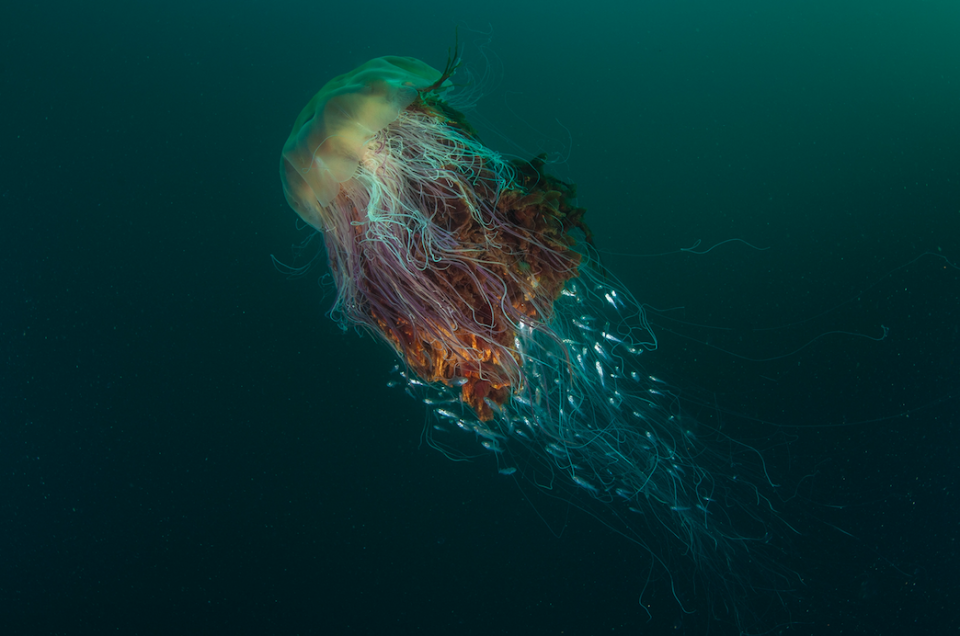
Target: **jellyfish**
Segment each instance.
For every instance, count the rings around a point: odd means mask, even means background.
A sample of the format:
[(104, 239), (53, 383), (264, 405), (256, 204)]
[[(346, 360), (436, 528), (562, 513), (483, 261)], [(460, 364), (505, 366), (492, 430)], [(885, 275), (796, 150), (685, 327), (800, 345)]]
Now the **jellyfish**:
[(776, 567), (762, 566), (764, 583), (740, 572), (759, 563), (777, 519), (759, 453), (713, 430), (704, 436), (682, 407), (676, 389), (649, 371), (647, 361), (658, 344), (640, 303), (600, 262), (573, 185), (548, 174), (543, 155), (527, 161), (507, 159), (483, 144), (463, 113), (454, 107), (452, 75), (460, 61), (453, 55), (442, 72), (411, 57), (379, 57), (329, 81), (301, 112), (283, 149), (280, 170), (285, 198), (301, 219), (322, 234), (336, 292), (331, 315), (344, 328), (360, 328), (385, 342), (400, 357), (401, 383), (426, 404), (434, 419), (427, 430), (432, 446), (454, 453), (449, 436), (460, 435), (497, 460), (501, 473), (571, 496), (583, 507), (598, 506), (601, 519), (648, 550), (650, 562), (670, 570), (679, 557), (687, 559), (718, 607), (740, 620), (740, 601), (760, 587), (776, 591), (791, 586)]

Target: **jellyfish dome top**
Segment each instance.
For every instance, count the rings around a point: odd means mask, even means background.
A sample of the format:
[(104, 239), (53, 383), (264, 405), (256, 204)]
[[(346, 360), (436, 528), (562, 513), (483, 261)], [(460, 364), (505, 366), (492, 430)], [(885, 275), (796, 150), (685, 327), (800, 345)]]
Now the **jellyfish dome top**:
[(539, 485), (563, 483), (574, 496), (603, 505), (623, 525), (616, 529), (646, 547), (654, 562), (668, 567), (674, 554), (688, 555), (711, 589), (721, 590), (728, 611), (751, 585), (730, 563), (757, 562), (755, 546), (766, 541), (772, 508), (732, 453), (753, 451), (717, 434), (713, 446), (703, 442), (669, 386), (645, 370), (642, 360), (657, 344), (638, 301), (599, 264), (573, 186), (545, 173), (543, 159), (507, 160), (482, 144), (463, 114), (449, 104), (455, 60), (441, 72), (412, 57), (380, 57), (328, 82), (299, 115), (282, 152), (280, 173), (287, 202), (306, 223), (322, 233), (337, 294), (331, 314), (345, 328), (358, 326), (384, 340), (404, 361), (403, 377), (434, 413), (436, 423), (427, 430), (434, 447), (450, 448), (439, 436), (468, 432), (500, 462), (502, 473), (525, 477)]

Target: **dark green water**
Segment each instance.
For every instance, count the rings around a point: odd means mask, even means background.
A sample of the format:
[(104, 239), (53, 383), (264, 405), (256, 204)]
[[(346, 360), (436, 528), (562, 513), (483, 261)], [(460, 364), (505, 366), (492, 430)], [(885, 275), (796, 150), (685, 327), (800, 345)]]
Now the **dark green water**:
[(576, 634), (733, 633), (694, 604), (681, 612), (663, 575), (646, 585), (646, 553), (564, 502), (528, 497), (487, 458), (456, 465), (420, 443), (423, 406), (386, 386), (393, 356), (370, 339), (342, 333), (323, 315), (331, 299), (317, 283), (324, 267), (292, 282), (272, 268), (270, 253), (293, 264), (300, 233), (279, 189), (278, 157), (296, 114), (326, 80), (378, 55), (410, 55), (442, 67), (457, 24), (482, 98), (470, 115), (490, 147), (525, 157), (548, 151), (558, 175), (576, 182), (607, 266), (650, 306), (660, 344), (650, 368), (699, 402), (698, 418), (767, 451), (784, 500), (781, 516), (799, 530), (783, 559), (804, 578), (775, 601), (756, 629), (788, 634), (946, 633), (957, 630), (958, 398), (960, 386), (960, 182), (960, 9), (952, 2), (675, 3), (635, 7), (569, 3), (375, 4), (331, 6), (317, 2), (61, 3), (0, 8), (0, 630), (5, 634)]

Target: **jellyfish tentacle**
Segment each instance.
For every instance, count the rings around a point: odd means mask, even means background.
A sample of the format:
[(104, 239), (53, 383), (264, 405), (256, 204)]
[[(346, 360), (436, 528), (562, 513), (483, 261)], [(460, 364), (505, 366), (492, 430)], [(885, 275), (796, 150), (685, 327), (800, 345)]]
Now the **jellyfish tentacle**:
[(455, 28), (455, 42), (453, 48), (448, 50), (448, 56), (446, 64), (439, 79), (435, 83), (428, 87), (419, 89), (421, 95), (428, 94), (440, 89), (449, 78), (454, 74), (456, 70), (461, 64), (462, 60), (459, 49), (459, 45), (458, 28)]

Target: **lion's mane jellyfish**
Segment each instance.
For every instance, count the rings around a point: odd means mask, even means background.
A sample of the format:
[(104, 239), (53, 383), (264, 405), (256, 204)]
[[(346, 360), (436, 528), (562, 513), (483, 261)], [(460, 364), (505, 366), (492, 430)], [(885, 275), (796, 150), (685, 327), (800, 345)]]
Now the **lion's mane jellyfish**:
[[(603, 519), (648, 550), (652, 561), (673, 574), (674, 555), (688, 555), (716, 604), (739, 619), (738, 599), (750, 593), (755, 577), (743, 575), (737, 563), (758, 563), (757, 546), (766, 543), (775, 513), (762, 493), (769, 485), (758, 453), (714, 431), (703, 442), (670, 386), (645, 371), (644, 359), (657, 343), (638, 301), (599, 264), (573, 187), (545, 173), (543, 159), (507, 160), (482, 144), (463, 114), (450, 105), (452, 61), (442, 73), (413, 58), (382, 56), (328, 82), (300, 114), (283, 149), (280, 171), (286, 199), (303, 220), (323, 234), (337, 294), (331, 314), (345, 327), (360, 326), (384, 340), (404, 361), (404, 380), (435, 414), (427, 431), (433, 445), (450, 453), (459, 427), (498, 460), (501, 471), (559, 491), (562, 487), (584, 507), (601, 504)], [(766, 586), (783, 589), (785, 577), (769, 568)]]

